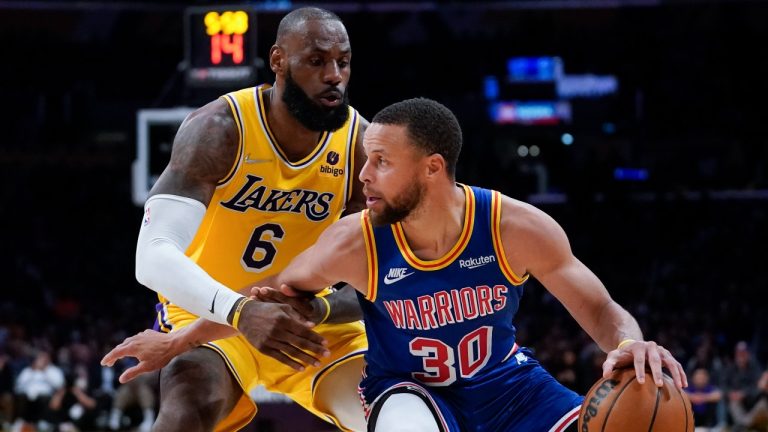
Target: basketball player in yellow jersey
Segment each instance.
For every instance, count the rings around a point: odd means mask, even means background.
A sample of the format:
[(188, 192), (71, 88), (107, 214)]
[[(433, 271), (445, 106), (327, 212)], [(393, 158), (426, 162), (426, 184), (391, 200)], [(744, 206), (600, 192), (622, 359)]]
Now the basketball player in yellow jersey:
[[(309, 410), (345, 430), (364, 430), (365, 422), (356, 391), (367, 347), (356, 298), (350, 287), (311, 302), (271, 303), (251, 300), (236, 292), (279, 272), (296, 255), (315, 242), (321, 232), (346, 212), (355, 212), (365, 206), (360, 183), (355, 180), (365, 160), (360, 143), (367, 122), (347, 104), (346, 89), (349, 80), (351, 49), (346, 30), (336, 14), (317, 8), (301, 8), (290, 13), (280, 22), (276, 42), (270, 51), (270, 67), (276, 75), (274, 87), (266, 85), (230, 93), (189, 115), (176, 136), (170, 162), (149, 195), (137, 246), (136, 279), (159, 293), (158, 327), (171, 335), (140, 334), (114, 350), (102, 362), (111, 365), (118, 357), (133, 356), (142, 361), (134, 373), (165, 365), (176, 353), (182, 353), (161, 370), (161, 407), (154, 431), (236, 430), (246, 425), (257, 411), (248, 394), (257, 384), (287, 395)], [(141, 352), (141, 338), (166, 338), (162, 354)]]

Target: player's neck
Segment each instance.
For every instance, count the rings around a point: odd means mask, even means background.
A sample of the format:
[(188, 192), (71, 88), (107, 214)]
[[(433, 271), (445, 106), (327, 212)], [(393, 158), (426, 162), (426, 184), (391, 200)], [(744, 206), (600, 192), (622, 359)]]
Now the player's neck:
[(463, 189), (450, 182), (431, 191), (427, 190), (421, 204), (402, 223), (408, 245), (419, 258), (425, 260), (434, 260), (442, 257), (451, 250), (458, 241), (464, 227), (466, 197)]
[(297, 161), (302, 159), (311, 153), (316, 147), (321, 136), (320, 132), (312, 131), (306, 128), (289, 112), (287, 107), (281, 100), (276, 88), (274, 87), (264, 92), (267, 122), (272, 133), (277, 142), (275, 144), (279, 146), (291, 161)]

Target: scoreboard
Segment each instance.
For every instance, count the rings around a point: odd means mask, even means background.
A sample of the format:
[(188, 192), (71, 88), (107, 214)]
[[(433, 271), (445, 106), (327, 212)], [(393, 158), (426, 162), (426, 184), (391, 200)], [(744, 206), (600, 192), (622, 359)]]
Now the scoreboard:
[(185, 10), (185, 77), (188, 85), (200, 87), (219, 87), (241, 85), (252, 83), (256, 78), (256, 38), (255, 11), (243, 6), (213, 6), (209, 7), (190, 7)]

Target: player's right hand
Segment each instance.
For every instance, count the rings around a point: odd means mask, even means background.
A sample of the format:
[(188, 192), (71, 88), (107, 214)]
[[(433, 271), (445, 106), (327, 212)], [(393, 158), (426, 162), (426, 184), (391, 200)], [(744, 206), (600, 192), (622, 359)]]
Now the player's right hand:
[(279, 290), (269, 287), (253, 287), (251, 290), (251, 295), (260, 301), (287, 304), (291, 306), (308, 321), (317, 322), (317, 315), (311, 303), (312, 297), (304, 295), (300, 296), (288, 296)]
[(287, 304), (257, 301), (248, 301), (243, 307), (238, 324), (238, 329), (254, 347), (264, 354), (269, 356), (297, 370), (304, 370), (304, 365), (320, 366), (319, 357), (326, 357), (331, 354), (326, 347), (327, 341), (320, 335), (312, 330), (314, 324), (306, 319), (291, 306)]
[(142, 332), (127, 338), (103, 357), (100, 365), (112, 367), (119, 360), (125, 357), (133, 357), (139, 360), (138, 364), (125, 370), (119, 377), (119, 383), (125, 383), (142, 374), (158, 370), (166, 365), (178, 354), (172, 335), (158, 332), (153, 330), (145, 330)]

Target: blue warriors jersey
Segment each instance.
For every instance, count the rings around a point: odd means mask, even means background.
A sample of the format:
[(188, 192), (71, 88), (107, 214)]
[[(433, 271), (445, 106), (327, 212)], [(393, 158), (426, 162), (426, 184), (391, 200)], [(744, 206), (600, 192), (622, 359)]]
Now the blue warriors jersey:
[(458, 241), (448, 253), (440, 259), (428, 261), (420, 259), (409, 249), (401, 224), (373, 227), (366, 210), (361, 217), (368, 258), (369, 275), (367, 295), (361, 301), (369, 345), (367, 374), (414, 379), (428, 386), (461, 385), (483, 380), (483, 375), (514, 355), (517, 346), (515, 340), (516, 330), (512, 323), (522, 294), (522, 285), (527, 277), (520, 277), (512, 271), (505, 256), (500, 235), (501, 196), (498, 192), (461, 185), (466, 195), (463, 228)]

